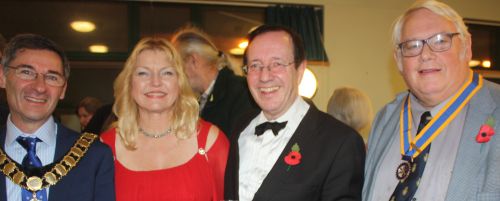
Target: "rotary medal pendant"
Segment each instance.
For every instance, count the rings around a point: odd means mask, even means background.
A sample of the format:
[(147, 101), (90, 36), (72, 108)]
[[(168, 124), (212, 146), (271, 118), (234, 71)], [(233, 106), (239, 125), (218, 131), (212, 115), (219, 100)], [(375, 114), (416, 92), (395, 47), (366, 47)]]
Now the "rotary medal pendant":
[(30, 201), (42, 201), (38, 199), (36, 195), (36, 193), (34, 190), (32, 193), (32, 199), (31, 197)]
[(36, 193), (37, 191), (41, 190), (42, 184), (42, 179), (38, 177), (34, 176), (28, 178), (26, 184), (28, 188), (28, 190), (32, 191), (32, 198), (29, 200), (32, 201), (42, 201), (38, 199)]
[(409, 176), (410, 172), (411, 166), (410, 162), (406, 161), (404, 161), (398, 166), (396, 172), (396, 176), (398, 180), (403, 181)]

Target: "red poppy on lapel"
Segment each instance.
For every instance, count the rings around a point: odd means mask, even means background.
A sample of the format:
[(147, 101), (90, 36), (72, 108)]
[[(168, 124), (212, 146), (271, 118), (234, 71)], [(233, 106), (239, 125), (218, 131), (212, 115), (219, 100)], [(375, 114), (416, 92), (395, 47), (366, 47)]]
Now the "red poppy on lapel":
[(300, 152), (300, 148), (298, 144), (299, 143), (295, 143), (292, 147), (290, 152), (288, 154), (284, 159), (285, 163), (289, 165), (287, 169), (287, 171), (289, 171), (292, 165), (293, 166), (300, 164), (302, 156)]
[(493, 117), (489, 117), (487, 121), (481, 126), (479, 132), (476, 137), (476, 141), (479, 143), (485, 143), (489, 141), (490, 141), (490, 139), (495, 133), (494, 127), (495, 125), (495, 121)]

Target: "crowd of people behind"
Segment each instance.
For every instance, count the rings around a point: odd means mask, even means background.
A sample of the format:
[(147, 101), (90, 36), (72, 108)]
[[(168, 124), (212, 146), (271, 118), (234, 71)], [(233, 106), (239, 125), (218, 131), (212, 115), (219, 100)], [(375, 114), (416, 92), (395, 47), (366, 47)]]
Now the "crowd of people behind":
[(447, 201), (500, 200), (500, 141), (495, 134), (499, 129), (500, 86), (486, 80), (467, 66), (472, 56), (470, 33), (458, 13), (446, 4), (433, 0), (418, 0), (397, 19), (393, 29), (394, 58), (409, 90), (401, 93), (378, 112), (373, 122), (367, 146), (358, 132), (372, 121), (371, 104), (367, 96), (359, 90), (347, 87), (336, 89), (328, 104), (328, 114), (319, 110), (312, 102), (304, 99), (298, 93), (298, 87), (307, 65), (303, 41), (297, 33), (283, 26), (261, 25), (247, 35), (249, 43), (243, 58), (245, 77), (235, 74), (226, 54), (218, 49), (208, 35), (198, 28), (190, 26), (177, 31), (171, 40), (158, 36), (142, 38), (135, 46), (113, 84), (115, 103), (101, 106), (100, 100), (86, 96), (75, 109), (80, 120), (82, 133), (75, 132), (54, 120), (53, 113), (59, 100), (65, 97), (70, 68), (64, 51), (50, 39), (36, 34), (20, 34), (10, 39), (1, 55), (0, 87), (4, 88), (8, 106), (0, 111), (3, 122), (0, 130), (0, 200), (17, 201), (83, 201), (196, 200), (203, 201), (236, 200), (247, 201), (274, 200), (278, 201), (333, 200), (399, 201), (420, 200)]

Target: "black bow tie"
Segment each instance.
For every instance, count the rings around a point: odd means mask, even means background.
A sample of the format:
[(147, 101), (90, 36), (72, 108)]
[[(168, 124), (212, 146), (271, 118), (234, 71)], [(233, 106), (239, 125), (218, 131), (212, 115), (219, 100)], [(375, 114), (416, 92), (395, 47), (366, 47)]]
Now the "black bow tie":
[(284, 122), (279, 123), (277, 122), (266, 122), (256, 126), (255, 131), (255, 135), (259, 136), (263, 134), (266, 130), (271, 129), (274, 135), (276, 136), (281, 129), (285, 128), (285, 127), (287, 123), (286, 121)]

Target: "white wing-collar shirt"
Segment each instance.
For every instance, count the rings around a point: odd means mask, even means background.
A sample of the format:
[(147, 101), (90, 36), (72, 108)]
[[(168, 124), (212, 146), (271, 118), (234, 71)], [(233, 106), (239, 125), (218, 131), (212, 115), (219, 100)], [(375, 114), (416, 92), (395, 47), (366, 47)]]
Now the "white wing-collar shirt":
[[(250, 123), (242, 132), (238, 140), (240, 161), (239, 159), (239, 197), (240, 201), (248, 201), (253, 200), (253, 197), (272, 168), (277, 160), (284, 160), (278, 158), (291, 138), (310, 107), (301, 97), (297, 97), (297, 98), (288, 111), (278, 118), (274, 120), (268, 120), (262, 112), (250, 122)], [(267, 121), (272, 122), (283, 122), (287, 121), (286, 127), (279, 131), (278, 135), (275, 136), (271, 130), (267, 130), (260, 136), (255, 135), (255, 127)]]

